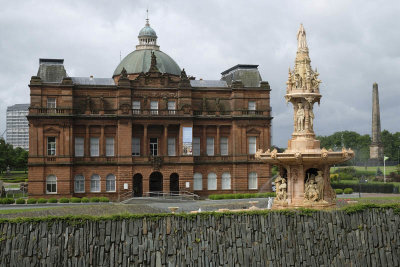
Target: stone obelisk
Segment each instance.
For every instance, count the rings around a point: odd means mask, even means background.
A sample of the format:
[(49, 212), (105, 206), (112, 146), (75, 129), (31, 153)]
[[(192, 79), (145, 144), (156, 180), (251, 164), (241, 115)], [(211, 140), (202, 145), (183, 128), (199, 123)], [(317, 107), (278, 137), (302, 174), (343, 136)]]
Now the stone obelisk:
[(370, 148), (370, 155), (371, 163), (376, 165), (380, 163), (382, 163), (383, 157), (383, 147), (381, 141), (381, 133), (380, 114), (379, 101), (378, 84), (374, 82), (373, 86), (372, 99), (372, 140)]

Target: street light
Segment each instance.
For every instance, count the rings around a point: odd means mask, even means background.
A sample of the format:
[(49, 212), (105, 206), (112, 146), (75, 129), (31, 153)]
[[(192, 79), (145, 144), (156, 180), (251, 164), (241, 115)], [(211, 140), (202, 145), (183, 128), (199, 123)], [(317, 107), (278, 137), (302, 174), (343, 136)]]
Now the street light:
[(384, 183), (386, 183), (385, 169), (385, 161), (390, 158), (385, 156), (384, 157)]

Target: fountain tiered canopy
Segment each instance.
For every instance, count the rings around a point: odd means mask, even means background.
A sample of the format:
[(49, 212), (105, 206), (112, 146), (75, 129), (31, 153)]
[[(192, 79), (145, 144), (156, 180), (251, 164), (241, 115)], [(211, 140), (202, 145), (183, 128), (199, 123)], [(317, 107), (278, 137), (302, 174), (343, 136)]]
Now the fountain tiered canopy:
[(324, 148), (320, 149), (320, 141), (315, 139), (314, 126), (314, 116), (313, 107), (316, 102), (320, 103), (321, 97), (319, 86), (321, 82), (318, 77), (319, 73), (311, 68), (311, 62), (304, 28), (301, 24), (297, 34), (297, 50), (294, 69), (289, 69), (286, 93), (285, 98), (287, 103), (292, 103), (294, 111), (293, 120), (294, 131), (291, 138), (288, 142), (288, 148), (282, 153), (278, 153), (276, 149), (272, 151), (268, 150), (264, 152), (261, 150), (257, 151), (256, 158), (270, 164), (280, 166), (280, 174), (275, 180), (275, 184), (277, 196), (274, 201), (273, 208), (298, 207), (319, 207), (323, 208), (327, 207), (334, 206), (336, 201), (336, 195), (331, 186), (330, 181), (330, 167), (335, 164), (346, 161), (354, 157), (354, 152), (350, 149), (343, 148), (339, 151), (328, 150)]

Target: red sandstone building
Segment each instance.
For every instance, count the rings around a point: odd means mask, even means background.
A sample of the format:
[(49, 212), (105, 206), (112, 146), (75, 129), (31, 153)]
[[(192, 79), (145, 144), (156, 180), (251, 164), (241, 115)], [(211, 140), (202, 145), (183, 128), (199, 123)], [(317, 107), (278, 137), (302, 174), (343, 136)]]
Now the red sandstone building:
[(69, 77), (61, 59), (41, 59), (37, 76), (32, 77), (29, 85), (31, 98), (29, 116), (29, 194), (33, 197), (107, 196), (113, 199), (120, 199), (131, 195), (142, 196), (149, 192), (191, 192), (201, 195), (217, 193), (253, 192), (271, 191), (269, 166), (254, 159), (255, 150), (270, 148), (271, 128), (270, 88), (268, 82), (262, 82), (256, 65), (238, 65), (223, 72), (221, 80), (197, 80), (192, 77), (187, 77), (171, 57), (159, 50), (156, 34), (147, 21), (146, 26), (139, 32), (139, 46), (120, 62), (111, 78)]

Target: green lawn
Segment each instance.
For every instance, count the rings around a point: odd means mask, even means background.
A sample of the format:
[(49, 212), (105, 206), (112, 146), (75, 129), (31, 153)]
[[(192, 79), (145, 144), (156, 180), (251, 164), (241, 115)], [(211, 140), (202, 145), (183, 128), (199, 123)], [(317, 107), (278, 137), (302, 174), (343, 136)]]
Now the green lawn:
[[(372, 173), (370, 174), (375, 174), (378, 167), (383, 173), (384, 169), (384, 166), (374, 167), (368, 167), (366, 168), (362, 166), (342, 166), (340, 167), (333, 167), (330, 169), (332, 174), (336, 169), (337, 169), (349, 167), (352, 167), (356, 169), (356, 171), (367, 171)], [(386, 174), (388, 174), (391, 172), (396, 172), (397, 170), (396, 166), (386, 166)]]
[(41, 211), (53, 209), (61, 208), (63, 207), (50, 207), (46, 208), (34, 208), (16, 209), (10, 209), (0, 210), (0, 215), (3, 214), (10, 214), (23, 213), (30, 212)]
[(28, 177), (28, 173), (26, 173), (23, 171), (11, 171), (11, 172), (8, 176), (6, 173), (0, 174), (0, 179), (4, 181), (2, 182), (12, 183), (16, 183), (25, 182)]

